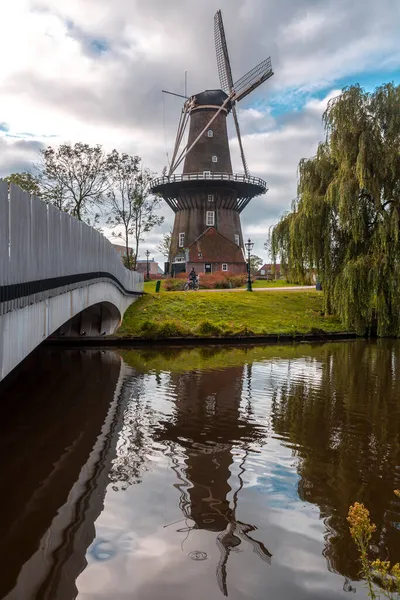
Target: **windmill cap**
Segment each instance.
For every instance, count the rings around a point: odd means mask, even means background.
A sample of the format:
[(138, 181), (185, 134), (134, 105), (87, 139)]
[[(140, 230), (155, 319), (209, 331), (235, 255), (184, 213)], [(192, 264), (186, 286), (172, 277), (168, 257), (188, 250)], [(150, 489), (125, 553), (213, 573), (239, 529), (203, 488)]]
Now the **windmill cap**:
[[(206, 90), (200, 93), (194, 95), (195, 99), (195, 106), (203, 106), (207, 105), (216, 106), (220, 106), (227, 100), (228, 96), (225, 92), (220, 89), (214, 90)], [(229, 110), (231, 107), (230, 103), (225, 107)]]

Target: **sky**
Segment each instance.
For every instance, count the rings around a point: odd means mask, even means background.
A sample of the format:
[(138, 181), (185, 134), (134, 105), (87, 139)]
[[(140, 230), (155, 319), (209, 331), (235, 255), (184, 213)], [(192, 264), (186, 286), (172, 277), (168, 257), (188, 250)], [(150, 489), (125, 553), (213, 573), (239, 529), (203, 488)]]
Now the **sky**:
[[(400, 2), (395, 0), (203, 0), (70, 0), (14, 0), (0, 5), (0, 176), (30, 168), (37, 161), (38, 149), (63, 142), (101, 144), (107, 152), (113, 149), (142, 157), (143, 165), (159, 175), (172, 153), (181, 106), (180, 99), (162, 94), (161, 89), (184, 93), (184, 72), (188, 73), (188, 94), (219, 87), (213, 36), (213, 18), (217, 9), (222, 10), (234, 81), (266, 57), (270, 57), (275, 75), (237, 105), (246, 157), (251, 174), (266, 179), (269, 191), (252, 201), (242, 214), (243, 235), (255, 242), (254, 253), (267, 259), (263, 244), (269, 229), (290, 206), (296, 195), (298, 161), (302, 158), (313, 156), (324, 135), (322, 116), (329, 100), (338, 95), (344, 86), (358, 83), (369, 91), (386, 82), (400, 83)], [(156, 261), (165, 262), (156, 247), (163, 233), (171, 229), (174, 213), (163, 203), (164, 225), (147, 234), (141, 246), (141, 259), (148, 248)], [(234, 173), (243, 173), (234, 127), (228, 123)]]

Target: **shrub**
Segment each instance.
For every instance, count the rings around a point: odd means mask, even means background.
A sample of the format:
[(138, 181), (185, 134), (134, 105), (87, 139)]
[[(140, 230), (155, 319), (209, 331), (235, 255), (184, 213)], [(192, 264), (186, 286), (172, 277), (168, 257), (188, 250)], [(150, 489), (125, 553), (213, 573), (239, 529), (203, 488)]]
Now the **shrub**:
[(159, 337), (167, 338), (172, 337), (180, 337), (188, 335), (190, 332), (185, 327), (181, 325), (181, 323), (175, 320), (168, 320), (163, 322), (163, 323), (159, 325), (158, 334)]
[(188, 335), (190, 333), (188, 329), (181, 325), (178, 321), (174, 320), (167, 320), (161, 323), (149, 320), (144, 322), (141, 326), (141, 333), (143, 337), (152, 339), (161, 338), (180, 337)]
[(218, 336), (223, 335), (224, 332), (220, 326), (210, 322), (211, 321), (205, 320), (200, 323), (197, 329), (198, 333), (202, 335), (209, 336), (207, 335), (214, 336)]
[(142, 323), (141, 328), (141, 333), (142, 333), (144, 337), (151, 338), (156, 338), (158, 335), (158, 324), (151, 320), (147, 320)]
[(243, 274), (232, 275), (228, 276), (228, 280), (231, 284), (232, 288), (239, 288), (246, 284), (247, 280), (247, 274), (243, 273)]
[[(212, 273), (199, 273), (199, 285), (200, 289), (219, 289), (240, 288), (247, 282), (247, 277), (246, 273), (234, 275), (225, 272), (219, 271)], [(175, 278), (168, 278), (164, 280), (163, 287), (166, 291), (182, 291), (184, 284), (183, 280), (187, 280), (188, 274), (186, 273), (178, 273)]]
[(236, 287), (241, 287), (245, 283), (246, 279), (246, 274), (232, 275), (225, 272), (220, 271), (213, 273), (201, 274), (199, 280), (201, 289), (226, 289)]
[(184, 283), (181, 278), (167, 278), (163, 283), (163, 289), (167, 291), (180, 291), (183, 289)]

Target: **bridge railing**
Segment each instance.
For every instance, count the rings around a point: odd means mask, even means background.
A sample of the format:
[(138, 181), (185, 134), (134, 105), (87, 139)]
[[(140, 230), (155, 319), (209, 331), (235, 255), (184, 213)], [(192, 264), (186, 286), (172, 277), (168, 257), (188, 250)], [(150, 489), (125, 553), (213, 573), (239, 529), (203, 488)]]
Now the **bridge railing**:
[(136, 294), (143, 291), (143, 275), (126, 269), (111, 243), (100, 233), (84, 223), (12, 185), (8, 189), (8, 183), (0, 181), (0, 314), (40, 300), (46, 297), (102, 280), (110, 280), (126, 294)]

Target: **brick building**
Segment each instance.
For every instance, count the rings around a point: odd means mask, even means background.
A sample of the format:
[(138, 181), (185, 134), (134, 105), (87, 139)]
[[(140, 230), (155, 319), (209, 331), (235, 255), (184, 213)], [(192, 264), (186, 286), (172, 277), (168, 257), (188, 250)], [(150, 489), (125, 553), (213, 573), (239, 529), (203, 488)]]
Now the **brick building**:
[(257, 271), (256, 276), (257, 277), (268, 279), (280, 279), (281, 277), (281, 265), (279, 264), (265, 264)]
[[(158, 263), (152, 258), (153, 259), (149, 259), (148, 263), (149, 267), (149, 274), (152, 275), (161, 275), (163, 274), (163, 270), (159, 267)], [(136, 264), (136, 270), (140, 273), (146, 274), (147, 272), (147, 260), (145, 259), (143, 260), (138, 260)]]
[[(122, 258), (126, 257), (127, 255), (127, 251), (126, 246), (115, 244), (111, 244), (121, 257)], [(133, 248), (129, 247), (128, 246), (129, 255), (132, 256), (133, 256)]]

